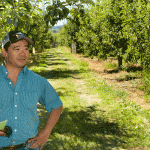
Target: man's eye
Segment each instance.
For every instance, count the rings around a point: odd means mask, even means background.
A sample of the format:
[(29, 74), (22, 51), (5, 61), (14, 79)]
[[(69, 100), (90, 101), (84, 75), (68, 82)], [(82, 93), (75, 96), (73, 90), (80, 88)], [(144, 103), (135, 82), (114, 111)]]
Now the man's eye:
[(18, 50), (20, 49), (16, 49), (14, 50)]
[(24, 49), (27, 50), (29, 50), (29, 48)]

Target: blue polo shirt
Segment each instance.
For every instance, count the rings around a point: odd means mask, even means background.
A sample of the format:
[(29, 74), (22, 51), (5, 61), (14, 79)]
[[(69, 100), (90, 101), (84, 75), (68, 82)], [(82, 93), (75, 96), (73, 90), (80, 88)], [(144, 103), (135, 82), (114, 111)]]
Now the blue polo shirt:
[(0, 136), (0, 147), (8, 147), (8, 146), (21, 144), (28, 140), (28, 138), (34, 138), (38, 133), (39, 118), (37, 110), (37, 104), (38, 102), (44, 106), (45, 106), (48, 113), (50, 113), (52, 109), (56, 109), (61, 106), (63, 105), (63, 104), (54, 88), (51, 85), (45, 78), (37, 74), (30, 70), (25, 66), (21, 72), (19, 74), (17, 79), (16, 88), (14, 85), (12, 81), (7, 77), (9, 73), (5, 66), (3, 62), (0, 66), (0, 122), (6, 120), (8, 120), (6, 126), (10, 126), (12, 129), (12, 133), (10, 137), (11, 138), (9, 138), (5, 136)]

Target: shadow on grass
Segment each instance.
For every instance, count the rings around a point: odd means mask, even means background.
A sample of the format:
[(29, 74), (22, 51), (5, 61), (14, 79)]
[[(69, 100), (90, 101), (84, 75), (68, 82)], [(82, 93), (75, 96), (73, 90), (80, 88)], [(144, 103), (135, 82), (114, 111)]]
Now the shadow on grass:
[(65, 59), (61, 58), (63, 59), (50, 59), (50, 61), (59, 61), (60, 60), (65, 61), (69, 61), (69, 59)]
[[(144, 69), (142, 67), (138, 66), (128, 66), (126, 70), (128, 72), (133, 72), (142, 71)], [(110, 74), (115, 73), (119, 73), (120, 70), (123, 70), (121, 69), (108, 69), (110, 70), (105, 69), (104, 72)]]
[(138, 66), (130, 66), (127, 68), (127, 72), (133, 72), (142, 71), (144, 69), (142, 67)]
[(57, 65), (65, 65), (67, 63), (57, 63), (59, 62), (55, 63), (51, 62), (52, 63), (48, 63), (46, 64), (50, 66)]
[[(119, 147), (119, 146), (124, 144), (126, 142), (122, 140), (124, 136), (128, 136), (125, 130), (119, 128), (118, 124), (114, 122), (110, 122), (106, 115), (105, 111), (101, 110), (98, 109), (96, 105), (93, 105), (89, 107), (75, 106), (71, 106), (71, 108), (64, 108), (62, 113), (58, 121), (58, 122), (53, 129), (49, 138), (43, 149), (44, 150), (84, 150), (89, 149), (94, 150), (92, 149), (105, 150), (111, 150), (113, 146), (114, 147)], [(40, 72), (34, 72), (46, 78), (47, 79), (55, 79), (72, 77), (72, 74), (76, 74), (80, 73), (85, 70), (72, 70), (60, 68), (55, 69), (57, 70), (44, 71), (44, 70)], [(38, 105), (39, 114), (40, 122), (38, 129), (40, 130), (44, 129), (48, 119), (48, 112), (47, 112), (45, 107), (41, 105)], [(67, 89), (63, 90), (68, 92), (62, 93), (60, 88), (58, 92), (59, 96), (69, 95), (73, 91), (67, 91)], [(54, 61), (54, 57), (58, 55), (59, 54), (55, 53), (54, 55), (52, 54), (53, 58), (49, 55)], [(55, 64), (56, 63), (50, 60), (52, 59), (48, 59), (51, 64)], [(63, 60), (63, 57), (62, 59), (59, 60)]]
[(111, 70), (104, 70), (105, 73), (109, 73), (110, 74), (115, 73), (119, 73), (119, 69), (115, 69)]
[(55, 56), (51, 54), (47, 54), (47, 58), (54, 58)]
[[(29, 61), (32, 61), (32, 63), (29, 63), (26, 65), (28, 68), (32, 66), (37, 66), (38, 67), (41, 63), (45, 65), (50, 65), (47, 63), (50, 61), (46, 61), (49, 59), (51, 61), (49, 62), (56, 61), (56, 60), (52, 58), (55, 58), (59, 55), (64, 53), (61, 53), (57, 52), (59, 53), (48, 52), (44, 51), (46, 52), (40, 53), (31, 54), (29, 58)], [(57, 60), (62, 60), (63, 59), (59, 59)], [(66, 61), (65, 59), (64, 61)]]
[[(49, 70), (51, 71), (47, 70), (41, 69), (41, 71), (35, 70), (33, 69), (32, 71), (38, 74), (47, 79), (52, 79), (67, 78), (72, 77), (72, 74), (77, 74), (81, 73), (85, 71), (84, 69), (80, 70), (72, 70), (61, 68), (56, 68), (58, 69)], [(62, 53), (57, 52), (57, 53), (52, 52), (48, 52), (44, 57), (41, 55), (39, 55), (37, 59), (38, 59), (42, 58), (47, 60), (45, 61), (46, 60), (40, 61), (35, 62), (37, 61), (32, 62), (34, 63), (29, 63), (27, 66), (28, 68), (32, 66), (36, 66), (39, 67), (41, 63), (43, 65), (44, 65), (48, 67), (51, 66), (62, 65), (66, 65), (65, 61), (69, 61), (69, 59), (63, 58), (62, 59), (60, 55), (60, 59), (56, 58), (57, 57), (61, 54), (64, 54)], [(62, 61), (60, 62), (54, 62), (56, 61)], [(62, 62), (63, 61), (65, 62)]]
[[(58, 88), (54, 90), (58, 91), (57, 92), (59, 96), (72, 96), (72, 93), (77, 93), (77, 91), (75, 90), (69, 90), (66, 88)], [(63, 91), (63, 92), (62, 93), (62, 91)]]
[(67, 78), (72, 77), (72, 74), (77, 74), (82, 72), (78, 70), (64, 70), (59, 69), (55, 70), (51, 70), (51, 71), (44, 70), (40, 72), (33, 71), (36, 73), (47, 79), (54, 79)]
[(139, 77), (135, 77), (127, 75), (123, 78), (117, 78), (116, 80), (120, 82), (123, 81), (127, 81), (137, 79), (139, 79)]
[[(73, 107), (74, 111), (70, 111), (70, 109), (68, 108), (64, 108), (58, 122), (53, 129), (53, 130), (49, 139), (45, 145), (43, 149), (44, 150), (50, 149), (53, 150), (58, 150), (62, 149), (64, 150), (73, 149), (84, 150), (89, 149), (110, 150), (114, 147), (118, 147), (125, 143), (125, 141), (121, 140), (124, 136), (128, 137), (130, 135), (127, 135), (126, 131), (122, 129), (120, 129), (117, 123), (109, 122), (107, 118), (106, 117), (105, 111), (101, 110), (98, 109), (96, 105), (93, 105), (89, 107), (80, 107), (80, 108), (76, 106)], [(47, 109), (41, 105), (40, 104), (37, 108), (45, 111), (39, 111), (41, 112), (40, 119), (40, 124), (44, 122), (43, 127), (44, 127), (45, 122), (46, 124), (48, 118), (48, 114), (45, 110)], [(89, 143), (93, 143), (91, 142), (95, 142), (94, 146), (89, 146)], [(97, 112), (97, 117), (92, 114), (92, 113)], [(78, 144), (76, 143), (77, 141), (78, 139)], [(57, 137), (56, 135), (57, 132)]]

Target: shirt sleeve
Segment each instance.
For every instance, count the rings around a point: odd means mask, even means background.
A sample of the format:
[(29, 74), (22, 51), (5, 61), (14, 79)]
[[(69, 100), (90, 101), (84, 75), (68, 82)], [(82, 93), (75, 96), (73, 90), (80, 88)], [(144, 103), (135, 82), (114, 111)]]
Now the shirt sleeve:
[(45, 79), (44, 84), (44, 88), (43, 93), (39, 100), (39, 103), (46, 107), (46, 109), (48, 112), (49, 113), (50, 113), (52, 109), (56, 109), (63, 105), (63, 104), (56, 91), (49, 82)]

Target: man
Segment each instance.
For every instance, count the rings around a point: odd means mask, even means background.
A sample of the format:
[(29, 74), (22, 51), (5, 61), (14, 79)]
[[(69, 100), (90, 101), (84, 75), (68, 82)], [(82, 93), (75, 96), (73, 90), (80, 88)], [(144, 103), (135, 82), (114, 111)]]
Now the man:
[[(58, 95), (54, 89), (48, 81), (43, 77), (35, 73), (28, 69), (25, 65), (27, 63), (29, 56), (29, 45), (33, 43), (31, 39), (25, 36), (26, 35), (19, 31), (12, 31), (5, 35), (2, 41), (2, 53), (5, 59), (5, 60), (0, 67), (0, 121), (8, 120), (6, 125), (12, 129), (12, 134), (8, 137), (4, 131), (5, 130), (0, 130), (0, 149), (5, 149), (18, 150), (27, 149), (29, 148), (34, 150), (38, 150), (43, 148), (49, 137), (53, 128), (57, 122), (59, 118), (63, 108), (63, 104)], [(45, 107), (49, 114), (49, 117), (45, 127), (43, 130), (38, 131), (39, 117), (37, 111), (37, 101)]]

